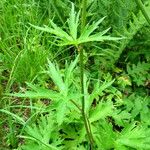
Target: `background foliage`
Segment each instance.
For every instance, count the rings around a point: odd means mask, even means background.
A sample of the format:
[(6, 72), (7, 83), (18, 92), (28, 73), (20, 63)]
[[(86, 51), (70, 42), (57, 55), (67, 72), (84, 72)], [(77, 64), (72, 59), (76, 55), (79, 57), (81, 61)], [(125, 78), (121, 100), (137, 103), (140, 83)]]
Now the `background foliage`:
[[(1, 0), (0, 3), (0, 101), (0, 149), (34, 150), (68, 150), (81, 150), (90, 149), (90, 144), (85, 129), (81, 112), (81, 95), (80, 71), (79, 54), (80, 48), (79, 44), (85, 43), (83, 52), (84, 56), (84, 89), (86, 102), (85, 107), (86, 114), (91, 126), (91, 131), (93, 135), (94, 149), (111, 150), (111, 149), (120, 150), (150, 150), (150, 120), (150, 53), (150, 26), (134, 0), (88, 0), (87, 11), (87, 24), (84, 30), (80, 32), (82, 0), (53, 0), (49, 1), (39, 0)], [(147, 13), (150, 17), (150, 0), (142, 0)]]

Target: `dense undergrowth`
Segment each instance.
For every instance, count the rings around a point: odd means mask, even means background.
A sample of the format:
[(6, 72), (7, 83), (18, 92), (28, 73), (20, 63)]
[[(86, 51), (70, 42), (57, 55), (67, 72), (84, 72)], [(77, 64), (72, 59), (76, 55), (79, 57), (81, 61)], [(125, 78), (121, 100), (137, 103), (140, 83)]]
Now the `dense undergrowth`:
[(10, 149), (23, 150), (124, 150), (150, 150), (150, 46), (150, 0), (84, 0), (53, 0), (49, 1), (39, 0), (1, 0), (0, 5), (0, 107), (0, 150)]

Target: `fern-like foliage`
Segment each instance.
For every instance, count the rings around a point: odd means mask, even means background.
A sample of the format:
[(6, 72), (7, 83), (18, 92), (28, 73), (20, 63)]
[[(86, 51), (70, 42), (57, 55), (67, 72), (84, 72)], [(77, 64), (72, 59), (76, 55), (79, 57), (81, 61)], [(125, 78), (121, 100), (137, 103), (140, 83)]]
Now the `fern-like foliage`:
[(114, 56), (115, 56), (114, 61), (114, 63), (118, 61), (117, 60), (121, 57), (120, 56), (125, 49), (129, 43), (133, 38), (136, 33), (143, 27), (146, 22), (146, 20), (144, 20), (142, 13), (137, 14), (139, 15), (132, 14), (133, 18), (132, 16), (132, 22), (130, 19), (129, 23), (130, 21), (129, 26), (129, 28), (123, 28), (123, 35), (127, 38), (118, 44), (120, 45), (117, 46), (116, 52)]
[(128, 74), (132, 77), (133, 81), (139, 86), (142, 85), (144, 86), (146, 82), (146, 80), (147, 82), (149, 78), (150, 80), (150, 76), (149, 72), (150, 68), (150, 64), (148, 63), (142, 62), (138, 62), (136, 66), (135, 64), (129, 65), (128, 63), (127, 68), (127, 70)]
[[(108, 24), (110, 25), (112, 29), (111, 32), (115, 35), (117, 35), (125, 37), (126, 38), (122, 40), (114, 43), (108, 43), (109, 47), (108, 45), (107, 48), (105, 43), (104, 48), (100, 48), (99, 46), (95, 46), (97, 47), (92, 51), (96, 51), (96, 53), (100, 53), (99, 59), (102, 65), (106, 66), (107, 63), (108, 68), (113, 68), (116, 63), (120, 60), (122, 60), (121, 56), (123, 52), (124, 53), (125, 53), (130, 43), (141, 29), (144, 28), (147, 22), (143, 16), (143, 14), (136, 8), (136, 4), (134, 1), (126, 0), (117, 0), (109, 1), (111, 0), (105, 1), (106, 0), (102, 0), (100, 1), (96, 1), (94, 5), (88, 10), (92, 12), (91, 13), (95, 11), (99, 8), (100, 11), (98, 12), (100, 16), (108, 15), (107, 16), (107, 18), (103, 26), (107, 26), (105, 25)], [(146, 9), (149, 10), (150, 6), (148, 6), (150, 5), (146, 6)], [(104, 49), (100, 51), (99, 52), (100, 49)]]
[(120, 133), (118, 131), (118, 133), (113, 131), (113, 127), (111, 123), (108, 124), (108, 122), (103, 120), (100, 120), (102, 121), (98, 123), (98, 127), (95, 131), (95, 140), (97, 145), (97, 149), (101, 149), (104, 150), (108, 149), (123, 150), (132, 150), (133, 148), (136, 149), (146, 150), (150, 149), (149, 139), (150, 131), (148, 128), (141, 127), (140, 125), (138, 126), (134, 123), (126, 126)]
[(150, 124), (150, 122), (148, 118), (150, 117), (149, 107), (150, 105), (150, 101), (149, 103), (150, 97), (145, 97), (137, 95), (135, 93), (131, 95), (130, 96), (125, 98), (124, 101), (125, 101), (124, 105), (126, 112), (130, 113), (130, 120), (134, 120), (133, 119), (137, 121), (139, 121), (143, 123), (146, 123), (144, 124), (149, 126)]
[(31, 124), (33, 125), (28, 125), (25, 130), (25, 136), (19, 136), (22, 138), (26, 139), (26, 143), (20, 148), (23, 150), (51, 150), (60, 150), (63, 148), (59, 145), (61, 145), (62, 141), (59, 136), (59, 131), (57, 127), (54, 122), (52, 115), (48, 114), (50, 115), (45, 116), (41, 116), (38, 120), (37, 123)]
[(55, 65), (50, 61), (48, 61), (48, 69), (44, 71), (46, 75), (48, 75), (52, 80), (55, 86), (55, 89), (48, 89), (30, 84), (29, 83), (27, 84), (30, 89), (31, 90), (24, 92), (26, 93), (19, 93), (11, 94), (11, 95), (19, 97), (24, 97), (28, 98), (37, 99), (45, 98), (53, 101), (52, 110), (56, 110), (56, 114), (55, 112), (57, 122), (60, 126), (62, 124), (65, 118), (66, 114), (70, 113), (69, 110), (70, 109), (71, 109), (69, 101), (70, 100), (73, 98), (79, 100), (80, 96), (81, 96), (80, 92), (73, 89), (71, 87), (73, 83), (73, 72), (77, 63), (78, 59), (78, 57), (64, 70), (65, 78), (62, 77), (61, 72), (57, 65)]
[[(129, 20), (127, 21), (130, 23), (126, 25), (128, 26), (123, 26), (121, 30), (119, 32), (117, 29), (117, 34), (120, 34), (124, 36), (126, 38), (124, 39), (123, 40), (118, 42), (119, 43), (111, 44), (110, 46), (111, 48), (105, 51), (102, 52), (104, 52), (103, 54), (106, 60), (108, 59), (110, 62), (110, 64), (114, 64), (118, 62), (119, 58), (120, 59), (122, 58), (120, 57), (123, 52), (124, 52), (131, 41), (140, 29), (146, 24), (146, 19), (145, 21), (141, 12), (139, 12), (136, 16), (133, 12), (132, 14), (132, 18)], [(110, 54), (109, 56), (107, 55)]]

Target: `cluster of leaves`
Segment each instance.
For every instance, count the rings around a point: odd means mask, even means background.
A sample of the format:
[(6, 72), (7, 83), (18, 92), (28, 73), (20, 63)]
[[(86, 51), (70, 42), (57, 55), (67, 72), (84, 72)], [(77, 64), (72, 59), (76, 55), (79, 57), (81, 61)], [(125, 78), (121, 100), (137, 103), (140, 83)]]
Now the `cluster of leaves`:
[[(78, 52), (80, 51), (80, 45), (84, 43), (84, 59), (85, 69), (84, 76), (85, 110), (93, 137), (94, 145), (94, 149), (111, 150), (111, 149), (120, 150), (146, 150), (150, 149), (150, 123), (149, 119), (150, 115), (150, 95), (149, 97), (150, 71), (150, 35), (149, 26), (143, 15), (134, 1), (126, 0), (88, 0), (87, 13), (87, 24), (84, 29), (80, 32), (80, 11), (82, 4), (80, 0), (51, 0), (50, 2), (40, 1), (23, 1), (13, 0), (9, 2), (1, 0), (0, 5), (0, 17), (1, 21), (0, 26), (1, 31), (0, 38), (0, 129), (8, 130), (6, 140), (3, 136), (4, 131), (0, 132), (0, 136), (7, 142), (0, 143), (0, 149), (7, 147), (14, 148), (18, 150), (68, 150), (81, 150), (90, 149), (90, 145), (83, 120), (81, 97), (80, 68)], [(144, 2), (147, 13), (150, 8), (150, 2), (146, 0)], [(75, 10), (79, 10), (77, 14)]]

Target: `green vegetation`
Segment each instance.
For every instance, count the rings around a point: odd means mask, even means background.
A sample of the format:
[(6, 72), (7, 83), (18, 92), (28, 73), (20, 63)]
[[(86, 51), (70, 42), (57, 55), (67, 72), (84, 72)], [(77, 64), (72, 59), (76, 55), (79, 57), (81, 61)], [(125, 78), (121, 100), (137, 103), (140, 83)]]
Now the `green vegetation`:
[(62, 0), (52, 0), (48, 1), (40, 0), (1, 0), (0, 4), (0, 105), (0, 150), (6, 150), (10, 149), (19, 150), (150, 150), (150, 46), (150, 0)]

